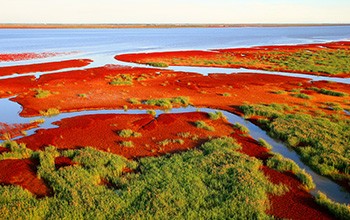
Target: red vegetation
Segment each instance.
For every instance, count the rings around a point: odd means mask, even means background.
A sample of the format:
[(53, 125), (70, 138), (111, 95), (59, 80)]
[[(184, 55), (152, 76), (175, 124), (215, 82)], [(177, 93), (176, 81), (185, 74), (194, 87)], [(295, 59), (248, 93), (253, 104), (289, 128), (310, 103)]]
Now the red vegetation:
[(290, 190), (282, 196), (270, 196), (271, 208), (267, 213), (272, 215), (280, 219), (333, 219), (333, 217), (323, 208), (319, 206), (308, 192), (304, 190), (299, 180), (293, 174), (288, 172), (282, 173), (271, 169), (267, 167), (263, 167), (262, 169), (265, 174), (269, 177), (270, 181), (276, 184), (282, 183), (287, 186)]
[[(75, 149), (88, 146), (94, 147), (99, 150), (106, 151), (130, 158), (161, 155), (189, 149), (197, 146), (204, 141), (208, 139), (208, 136), (216, 137), (229, 135), (234, 131), (232, 127), (223, 120), (209, 120), (207, 113), (193, 112), (194, 113), (172, 114), (163, 114), (156, 118), (148, 114), (129, 115), (127, 114), (123, 115), (117, 114), (81, 116), (80, 117), (68, 118), (56, 123), (59, 127), (54, 129), (40, 130), (34, 135), (22, 138), (17, 141), (20, 143), (26, 143), (27, 147), (34, 150), (42, 149), (46, 146), (53, 145), (60, 149)], [(119, 132), (124, 129), (130, 129), (141, 134), (141, 137), (120, 137)], [(209, 125), (215, 127), (215, 131), (208, 131), (201, 128), (197, 128), (193, 123), (198, 120), (204, 121)], [(132, 141), (133, 146), (127, 147), (122, 145), (122, 141)], [(188, 136), (183, 136), (178, 133), (186, 132)]]
[(53, 191), (47, 187), (42, 179), (39, 179), (36, 174), (36, 168), (38, 164), (38, 161), (27, 159), (7, 159), (5, 160), (1, 160), (0, 163), (1, 170), (0, 171), (0, 183), (4, 185), (18, 185), (28, 190), (39, 197), (50, 195)]
[(85, 66), (92, 62), (92, 60), (86, 59), (77, 59), (75, 60), (70, 60), (54, 62), (43, 63), (37, 64), (23, 65), (4, 67), (0, 67), (0, 76), (10, 75), (15, 74), (32, 73), (37, 72), (45, 72), (58, 70), (66, 68), (81, 67)]

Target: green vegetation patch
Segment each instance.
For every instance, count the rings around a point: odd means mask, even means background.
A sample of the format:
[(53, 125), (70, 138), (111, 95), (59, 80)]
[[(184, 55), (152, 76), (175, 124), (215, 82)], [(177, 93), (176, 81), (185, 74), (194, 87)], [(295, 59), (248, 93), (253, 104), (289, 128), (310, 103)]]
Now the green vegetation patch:
[(350, 209), (349, 205), (344, 204), (340, 204), (335, 202), (330, 199), (324, 194), (320, 192), (318, 192), (318, 194), (316, 197), (316, 202), (327, 209), (335, 216), (339, 219), (344, 220), (346, 220), (350, 219)]
[(145, 64), (150, 66), (157, 67), (168, 67), (168, 64), (167, 63), (159, 62), (148, 62)]
[(133, 142), (131, 141), (121, 141), (120, 144), (122, 147), (133, 148), (134, 146)]
[(31, 158), (33, 154), (33, 151), (27, 148), (26, 147), (24, 143), (19, 144), (15, 141), (13, 141), (7, 140), (9, 141), (4, 141), (4, 142), (0, 144), (0, 147), (6, 148), (10, 150), (9, 152), (4, 152), (0, 154), (0, 160), (11, 159), (22, 159)]
[[(214, 139), (203, 144), (200, 148), (177, 154), (158, 157), (141, 158), (138, 163), (129, 161), (122, 157), (105, 152), (97, 151), (91, 148), (64, 151), (60, 153), (53, 147), (40, 151), (38, 156), (40, 163), (38, 167), (38, 175), (54, 190), (54, 196), (38, 199), (26, 190), (18, 186), (0, 186), (0, 216), (4, 219), (12, 219), (14, 216), (19, 219), (96, 219), (96, 215), (100, 219), (265, 219), (270, 217), (265, 213), (269, 206), (268, 194), (282, 194), (285, 189), (282, 185), (275, 185), (271, 183), (261, 170), (262, 163), (258, 159), (236, 152), (237, 146), (231, 139), (223, 138), (218, 140)], [(60, 155), (69, 157), (78, 164), (55, 169), (54, 158)], [(136, 173), (122, 174), (123, 169), (127, 168), (136, 169)], [(101, 184), (107, 181), (111, 186)]]
[(35, 92), (36, 92), (35, 97), (36, 98), (45, 98), (53, 94), (51, 91), (47, 90), (40, 89), (36, 89)]
[(134, 130), (128, 129), (122, 129), (124, 130), (120, 130), (118, 133), (119, 136), (122, 137), (126, 138), (133, 137), (141, 137), (142, 135), (141, 133), (133, 131)]
[(296, 71), (309, 72), (330, 74), (334, 75), (339, 74), (350, 74), (350, 51), (346, 50), (342, 50), (328, 49), (324, 48), (326, 49), (313, 51), (307, 50), (301, 50), (293, 53), (289, 52), (268, 52), (267, 56), (257, 55), (257, 59), (261, 60), (263, 64), (266, 64), (281, 68), (288, 70)]
[(127, 85), (133, 85), (133, 76), (129, 74), (119, 74), (121, 75), (111, 76), (105, 77), (109, 80), (110, 80), (109, 84), (112, 85), (120, 86)]
[(220, 111), (216, 111), (214, 112), (210, 112), (208, 113), (209, 117), (211, 120), (226, 119), (225, 115)]
[(46, 110), (43, 110), (39, 111), (40, 115), (46, 116), (51, 117), (49, 116), (54, 116), (60, 114), (60, 110), (56, 108), (50, 108)]
[(157, 143), (162, 146), (163, 146), (163, 147), (168, 145), (171, 144), (178, 144), (182, 145), (184, 144), (184, 140), (180, 139), (167, 139), (163, 140)]
[(282, 109), (278, 110), (268, 105), (245, 105), (240, 108), (246, 115), (257, 115), (264, 116), (268, 119), (259, 120), (260, 125), (268, 132), (270, 136), (283, 140), (297, 151), (305, 162), (322, 175), (327, 175), (335, 179), (341, 179), (350, 180), (350, 119), (327, 116), (313, 116), (301, 113), (289, 114)]
[(172, 108), (174, 104), (182, 106), (187, 106), (191, 104), (188, 97), (173, 97), (175, 98), (170, 98), (152, 99), (144, 101), (144, 104), (154, 106), (158, 106), (163, 107), (168, 109)]
[(346, 93), (345, 93), (332, 90), (329, 90), (324, 88), (310, 87), (309, 89), (317, 92), (317, 93), (333, 96), (344, 97), (350, 95)]
[(202, 121), (198, 120), (200, 121), (195, 121), (194, 123), (197, 128), (205, 129), (206, 130), (211, 131), (215, 131), (215, 128), (212, 126), (208, 125), (205, 121)]
[(311, 176), (303, 170), (293, 161), (289, 159), (284, 158), (282, 155), (276, 154), (273, 157), (269, 158), (267, 162), (267, 166), (271, 168), (279, 171), (282, 172), (290, 171), (294, 173), (303, 184), (305, 188), (309, 190), (315, 188), (315, 185), (313, 181)]

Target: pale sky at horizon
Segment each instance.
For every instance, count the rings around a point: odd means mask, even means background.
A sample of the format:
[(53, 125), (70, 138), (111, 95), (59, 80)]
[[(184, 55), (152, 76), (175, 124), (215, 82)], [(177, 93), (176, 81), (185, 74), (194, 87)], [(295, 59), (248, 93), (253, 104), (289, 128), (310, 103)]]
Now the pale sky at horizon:
[(56, 1), (50, 0), (0, 0), (1, 5), (0, 12), (0, 23), (350, 23), (350, 0), (259, 0), (149, 0), (147, 1), (137, 0), (60, 0)]

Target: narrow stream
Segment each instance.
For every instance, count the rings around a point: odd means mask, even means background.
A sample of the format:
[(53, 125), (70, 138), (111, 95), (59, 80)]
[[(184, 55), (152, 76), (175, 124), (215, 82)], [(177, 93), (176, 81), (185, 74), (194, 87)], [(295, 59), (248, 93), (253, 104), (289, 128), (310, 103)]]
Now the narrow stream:
[[(286, 158), (290, 159), (297, 163), (301, 168), (306, 170), (313, 178), (316, 185), (316, 188), (310, 192), (313, 195), (320, 191), (326, 194), (330, 198), (337, 202), (350, 204), (350, 194), (347, 192), (340, 186), (331, 180), (316, 173), (310, 168), (302, 162), (298, 154), (294, 151), (286, 147), (283, 143), (268, 136), (266, 132), (250, 122), (236, 115), (226, 111), (206, 108), (185, 107), (187, 108), (176, 108), (169, 110), (169, 113), (181, 113), (194, 112), (199, 110), (202, 112), (212, 112), (219, 111), (223, 112), (229, 122), (233, 124), (237, 122), (247, 127), (250, 131), (250, 135), (256, 140), (263, 138), (273, 146), (272, 151), (281, 154)], [(87, 110), (88, 111), (83, 111), (64, 113), (51, 117), (45, 117), (45, 122), (38, 127), (27, 131), (27, 135), (32, 135), (39, 129), (48, 129), (58, 127), (52, 123), (63, 119), (81, 116), (99, 114), (147, 114), (146, 110)], [(1, 108), (0, 121), (2, 122), (11, 124), (16, 123), (28, 123), (32, 120), (44, 117), (37, 117), (25, 118), (20, 116), (19, 114), (22, 108), (18, 103), (13, 102), (8, 98), (6, 99), (0, 99), (0, 106), (4, 107)], [(160, 110), (156, 110), (156, 117), (166, 112)]]

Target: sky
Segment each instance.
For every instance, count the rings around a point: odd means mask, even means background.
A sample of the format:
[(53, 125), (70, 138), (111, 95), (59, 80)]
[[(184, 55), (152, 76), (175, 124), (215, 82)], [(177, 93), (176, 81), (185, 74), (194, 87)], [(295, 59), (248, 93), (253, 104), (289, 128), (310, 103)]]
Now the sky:
[(0, 23), (350, 23), (350, 0), (170, 0), (62, 0), (0, 0)]

